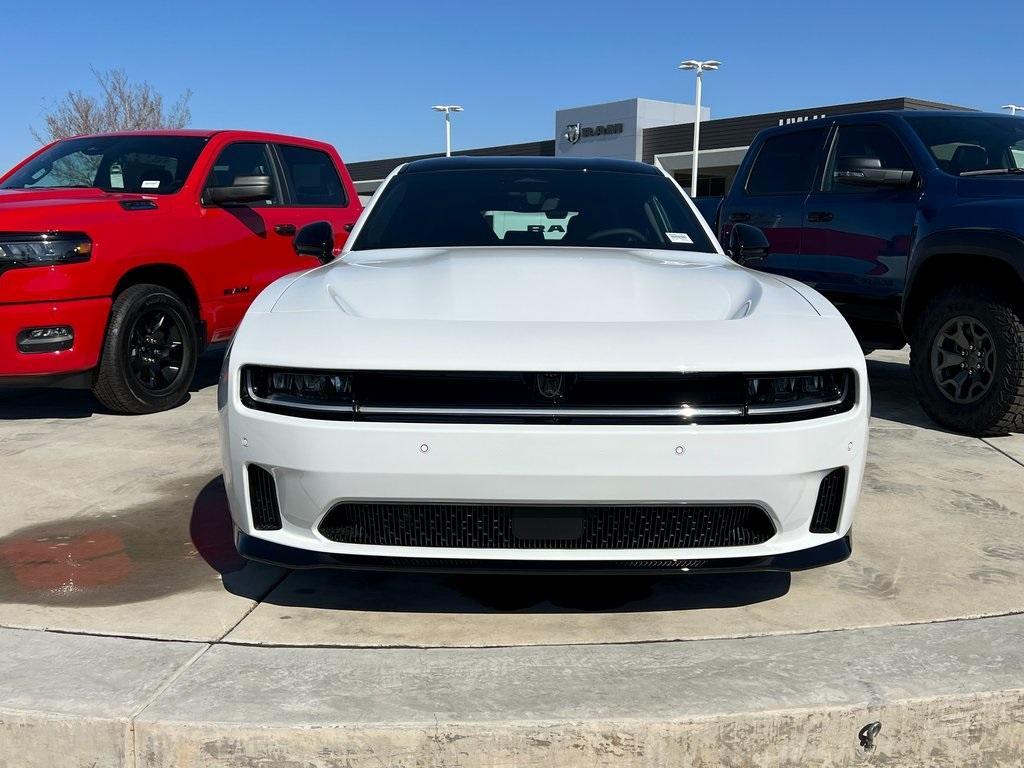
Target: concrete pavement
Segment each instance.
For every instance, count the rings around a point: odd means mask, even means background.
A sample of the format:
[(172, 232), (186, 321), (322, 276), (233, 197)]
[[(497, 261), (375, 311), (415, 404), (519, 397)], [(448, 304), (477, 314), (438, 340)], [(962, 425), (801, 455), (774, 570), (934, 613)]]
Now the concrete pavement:
[[(981, 440), (947, 434), (930, 424), (910, 394), (905, 353), (876, 353), (869, 362), (874, 408), (868, 472), (855, 530), (855, 554), (847, 563), (803, 574), (604, 579), (525, 579), (286, 571), (244, 563), (235, 555), (219, 471), (215, 426), (215, 358), (205, 358), (190, 403), (170, 413), (135, 418), (101, 414), (87, 393), (0, 390), (0, 675), (0, 766), (52, 765), (61, 753), (84, 765), (650, 765), (662, 761), (686, 765), (912, 765), (928, 754), (930, 765), (1004, 764), (1022, 749), (1024, 667), (1019, 641), (1024, 602), (1024, 434)], [(854, 732), (882, 712), (884, 728), (877, 752), (862, 751)]]
[[(809, 765), (946, 766), (1018, 765), (1024, 750), (1024, 616), (768, 637), (664, 643), (475, 649), (270, 648), (224, 644), (174, 643), (0, 629), (0, 768), (61, 765), (179, 767), (184, 766), (300, 766), (304, 768), (450, 766), (805, 766)], [(857, 734), (872, 721), (882, 728), (866, 750)]]

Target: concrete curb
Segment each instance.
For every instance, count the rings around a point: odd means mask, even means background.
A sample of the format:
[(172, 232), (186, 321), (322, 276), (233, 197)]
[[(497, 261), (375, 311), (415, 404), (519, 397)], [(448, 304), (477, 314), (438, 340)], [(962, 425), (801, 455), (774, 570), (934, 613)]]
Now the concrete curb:
[[(300, 766), (307, 768), (410, 766), (690, 765), (694, 766), (1019, 765), (1024, 744), (1024, 615), (931, 624), (799, 635), (632, 645), (480, 649), (430, 649), (275, 648), (157, 641), (0, 629), (0, 767), (23, 768), (58, 765), (165, 767), (204, 766)], [(876, 719), (883, 723), (873, 752), (862, 749), (856, 736), (861, 727)]]
[[(784, 711), (759, 714), (746, 713), (693, 720), (474, 724), (439, 722), (433, 725), (397, 725), (393, 727), (272, 728), (146, 723), (136, 724), (138, 766), (300, 766), (304, 768), (457, 766), (464, 768), (555, 766), (688, 766), (696, 768), (779, 766), (933, 766), (1019, 766), (1024, 750), (1024, 690), (1004, 693), (893, 702), (880, 707)], [(874, 719), (885, 723), (876, 751), (862, 750), (855, 734)]]

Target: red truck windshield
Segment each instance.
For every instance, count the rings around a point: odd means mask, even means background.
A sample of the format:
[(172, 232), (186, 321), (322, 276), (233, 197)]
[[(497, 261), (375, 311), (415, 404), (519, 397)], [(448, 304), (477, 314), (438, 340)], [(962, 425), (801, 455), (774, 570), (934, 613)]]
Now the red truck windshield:
[(101, 189), (105, 191), (150, 194), (166, 194), (175, 192), (181, 188), (207, 141), (207, 137), (130, 135), (75, 138), (59, 142), (33, 159), (0, 185), (0, 189), (35, 189), (80, 187)]

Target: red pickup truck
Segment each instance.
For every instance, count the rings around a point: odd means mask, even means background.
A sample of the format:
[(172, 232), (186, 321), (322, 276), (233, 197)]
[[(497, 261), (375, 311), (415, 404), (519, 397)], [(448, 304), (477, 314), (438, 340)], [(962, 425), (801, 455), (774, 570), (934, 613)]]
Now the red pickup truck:
[(116, 412), (143, 413), (174, 407), (186, 397), (198, 355), (205, 345), (229, 340), (250, 303), (265, 286), (282, 275), (318, 265), (317, 257), (299, 254), (291, 242), (299, 227), (322, 220), (332, 224), (336, 248), (340, 247), (363, 207), (338, 153), (328, 144), (292, 137), (245, 131), (174, 130), (107, 134), (72, 138), (48, 145), (0, 178), (0, 385), (22, 384), (90, 387), (103, 405)]

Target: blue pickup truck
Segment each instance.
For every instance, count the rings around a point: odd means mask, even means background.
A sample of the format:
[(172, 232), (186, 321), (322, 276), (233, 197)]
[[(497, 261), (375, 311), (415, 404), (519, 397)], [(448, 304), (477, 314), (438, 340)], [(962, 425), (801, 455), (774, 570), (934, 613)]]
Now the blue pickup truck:
[(942, 111), (893, 111), (824, 118), (762, 131), (751, 146), (728, 193), (715, 211), (706, 199), (698, 205), (733, 258), (751, 267), (796, 278), (823, 292), (845, 315), (865, 349), (911, 347), (911, 376), (919, 399), (927, 414), (943, 427), (977, 436), (1024, 430), (1024, 119), (1007, 115)]

